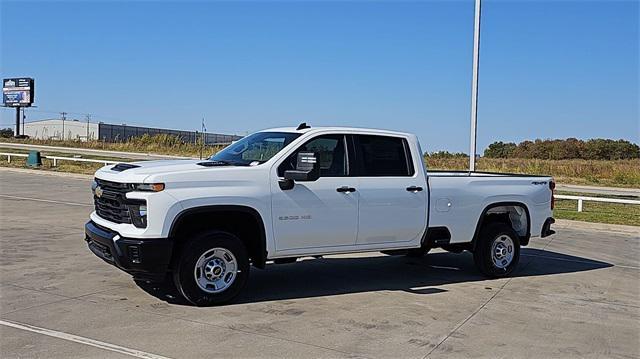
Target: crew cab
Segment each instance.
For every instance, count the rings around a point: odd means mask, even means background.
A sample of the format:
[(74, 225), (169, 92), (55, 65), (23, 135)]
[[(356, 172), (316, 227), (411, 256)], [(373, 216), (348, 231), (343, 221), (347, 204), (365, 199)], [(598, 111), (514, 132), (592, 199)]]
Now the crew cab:
[(346, 253), (381, 251), (388, 254), (424, 255), (433, 247), (455, 252), (470, 251), (480, 272), (489, 277), (504, 277), (513, 272), (519, 262), (520, 248), (527, 245), (532, 237), (544, 237), (551, 234), (554, 180), (550, 177), (473, 172), (447, 172), (427, 171), (418, 139), (413, 134), (383, 130), (333, 127), (315, 128), (302, 124), (297, 127), (264, 130), (245, 137), (205, 160), (170, 160), (123, 163), (103, 167), (97, 171), (92, 186), (95, 208), (84, 228), (89, 250), (105, 261), (131, 274), (134, 278), (153, 281), (171, 278), (182, 295), (191, 303), (204, 306), (225, 303), (235, 298), (246, 284), (252, 266), (264, 269), (267, 262), (282, 263), (295, 262), (297, 258)]

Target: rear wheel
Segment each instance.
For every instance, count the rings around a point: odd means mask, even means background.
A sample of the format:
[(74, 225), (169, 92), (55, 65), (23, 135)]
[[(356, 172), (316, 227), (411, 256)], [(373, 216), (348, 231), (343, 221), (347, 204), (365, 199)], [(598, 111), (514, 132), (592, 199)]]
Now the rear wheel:
[(520, 253), (520, 244), (518, 235), (510, 226), (504, 223), (491, 223), (482, 228), (478, 240), (474, 253), (474, 261), (476, 266), (480, 272), (487, 276), (495, 278), (508, 276), (516, 267), (519, 261)]
[(230, 233), (217, 231), (208, 231), (199, 234), (188, 243), (183, 251), (178, 264), (177, 269), (174, 273), (174, 282), (181, 294), (191, 303), (198, 306), (207, 306), (226, 303), (235, 298), (242, 290), (247, 280), (249, 272), (249, 261), (246, 249), (240, 239)]

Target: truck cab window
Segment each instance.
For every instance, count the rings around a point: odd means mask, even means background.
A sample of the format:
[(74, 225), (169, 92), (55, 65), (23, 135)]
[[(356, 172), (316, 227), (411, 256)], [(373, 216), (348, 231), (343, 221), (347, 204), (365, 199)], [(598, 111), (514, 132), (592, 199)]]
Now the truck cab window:
[(343, 177), (347, 175), (347, 165), (345, 145), (343, 135), (324, 135), (313, 139), (301, 146), (280, 165), (278, 169), (278, 175), (283, 176), (285, 171), (291, 169), (295, 169), (298, 152), (315, 152), (319, 161), (320, 169), (320, 177)]
[(394, 176), (412, 176), (414, 171), (410, 156), (408, 153), (407, 142), (402, 138), (396, 137), (369, 135), (355, 135), (356, 143), (358, 172), (358, 176), (369, 177)]

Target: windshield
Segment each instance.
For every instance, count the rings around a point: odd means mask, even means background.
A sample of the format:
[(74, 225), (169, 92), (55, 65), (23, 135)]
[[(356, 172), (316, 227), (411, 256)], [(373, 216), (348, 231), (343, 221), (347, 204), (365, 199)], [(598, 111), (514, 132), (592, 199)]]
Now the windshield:
[(266, 162), (286, 146), (301, 135), (297, 133), (275, 132), (258, 132), (245, 137), (225, 148), (211, 157), (209, 160), (225, 162), (234, 165), (254, 165)]

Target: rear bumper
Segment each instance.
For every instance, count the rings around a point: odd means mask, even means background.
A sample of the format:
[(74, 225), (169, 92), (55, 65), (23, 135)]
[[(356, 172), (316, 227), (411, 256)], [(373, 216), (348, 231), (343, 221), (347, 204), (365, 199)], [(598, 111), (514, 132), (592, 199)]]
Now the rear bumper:
[(85, 226), (85, 240), (89, 248), (94, 254), (108, 263), (140, 279), (157, 280), (163, 280), (169, 268), (173, 244), (171, 240), (166, 238), (158, 239), (133, 239), (120, 237), (118, 233), (97, 225), (93, 221), (89, 221)]
[(551, 217), (550, 217), (545, 220), (545, 221), (542, 228), (541, 234), (541, 238), (542, 238), (555, 234), (555, 231), (551, 229), (551, 224), (555, 223), (555, 219)]

